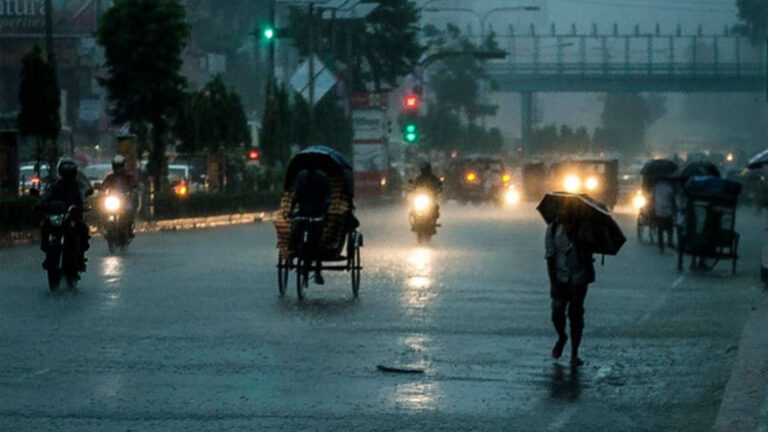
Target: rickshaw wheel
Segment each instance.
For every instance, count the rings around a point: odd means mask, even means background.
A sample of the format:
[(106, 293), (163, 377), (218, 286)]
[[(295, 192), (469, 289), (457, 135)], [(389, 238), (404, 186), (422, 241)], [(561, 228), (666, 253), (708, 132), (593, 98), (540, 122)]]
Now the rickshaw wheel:
[(296, 286), (297, 290), (297, 297), (299, 301), (304, 300), (305, 295), (305, 291), (308, 285), (309, 269), (305, 260), (301, 258), (297, 257), (296, 262), (296, 270), (297, 282)]
[(279, 253), (277, 270), (278, 272), (278, 282), (279, 294), (282, 298), (285, 295), (287, 288), (290, 269), (290, 260), (286, 260), (282, 257), (282, 253), (280, 251)]
[(351, 242), (354, 244), (353, 249), (350, 258), (350, 269), (353, 295), (356, 299), (359, 294), (361, 275), (361, 255), (360, 246), (355, 242)]

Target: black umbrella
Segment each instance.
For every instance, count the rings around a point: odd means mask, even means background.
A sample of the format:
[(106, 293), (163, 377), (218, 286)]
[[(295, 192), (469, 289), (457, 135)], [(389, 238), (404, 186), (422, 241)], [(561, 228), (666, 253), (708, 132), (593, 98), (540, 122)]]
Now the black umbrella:
[(680, 178), (684, 185), (691, 177), (704, 176), (722, 177), (717, 166), (710, 162), (702, 161), (687, 163), (676, 175), (676, 177)]
[(611, 255), (616, 255), (626, 241), (626, 239), (618, 225), (604, 205), (583, 194), (574, 194), (562, 192), (553, 192), (547, 194), (538, 205), (537, 209), (547, 223), (555, 222), (561, 209), (565, 209), (565, 211), (579, 222), (580, 226), (578, 230), (578, 240), (587, 245), (591, 252), (598, 254)]
[(674, 161), (667, 159), (654, 159), (645, 164), (640, 172), (645, 178), (652, 179), (662, 179), (671, 177), (678, 170), (678, 166)]
[(757, 169), (761, 168), (766, 165), (768, 165), (768, 150), (764, 150), (764, 151), (760, 153), (749, 160), (747, 168), (751, 169)]

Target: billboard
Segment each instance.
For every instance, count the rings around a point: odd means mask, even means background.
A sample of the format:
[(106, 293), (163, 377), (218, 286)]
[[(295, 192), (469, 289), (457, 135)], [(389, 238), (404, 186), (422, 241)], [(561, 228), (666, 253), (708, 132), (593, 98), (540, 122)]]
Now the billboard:
[[(20, 38), (34, 36), (44, 33), (45, 27), (45, 0), (0, 0), (0, 37), (9, 37)], [(53, 0), (52, 4), (53, 10), (53, 30), (55, 35), (68, 34), (75, 34), (86, 35), (91, 33), (96, 29), (98, 16), (105, 2), (104, 0)]]

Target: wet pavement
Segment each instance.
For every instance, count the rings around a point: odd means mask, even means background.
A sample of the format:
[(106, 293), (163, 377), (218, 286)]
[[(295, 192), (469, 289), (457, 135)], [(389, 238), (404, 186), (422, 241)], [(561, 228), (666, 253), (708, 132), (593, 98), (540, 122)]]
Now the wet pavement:
[[(327, 273), (325, 287), (311, 287), (303, 304), (298, 304), (292, 283), (285, 299), (277, 297), (275, 231), (269, 223), (197, 231), (140, 235), (124, 254), (109, 256), (104, 241), (95, 238), (87, 273), (76, 292), (48, 293), (40, 263), (43, 254), (33, 245), (0, 250), (0, 430), (330, 430), (703, 431), (713, 426), (748, 312), (762, 296), (758, 278), (761, 221), (744, 211), (739, 214), (743, 257), (738, 275), (732, 278), (728, 262), (709, 273), (677, 273), (675, 255), (636, 242), (630, 214), (617, 214), (630, 240), (618, 256), (597, 263), (597, 278), (586, 299), (586, 326), (582, 352), (586, 365), (574, 372), (566, 362), (547, 358), (555, 337), (549, 321), (548, 287), (543, 260), (543, 223), (529, 204), (515, 209), (445, 205), (441, 229), (431, 246), (419, 247), (407, 226), (406, 209), (395, 207), (360, 210), (364, 240), (361, 298), (353, 300), (349, 275)], [(425, 374), (391, 374), (377, 371), (377, 365), (425, 369)]]

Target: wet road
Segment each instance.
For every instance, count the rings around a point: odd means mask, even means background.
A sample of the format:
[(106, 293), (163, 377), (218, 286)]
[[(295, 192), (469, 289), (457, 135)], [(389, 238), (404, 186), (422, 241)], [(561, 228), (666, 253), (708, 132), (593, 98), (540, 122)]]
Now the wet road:
[[(587, 364), (577, 372), (547, 357), (555, 338), (549, 320), (549, 299), (543, 257), (543, 224), (530, 205), (512, 211), (446, 205), (442, 229), (430, 247), (418, 247), (407, 228), (404, 208), (363, 209), (359, 214), (366, 240), (361, 298), (353, 301), (348, 274), (326, 274), (326, 287), (310, 288), (305, 304), (298, 304), (292, 289), (284, 301), (277, 297), (275, 234), (270, 224), (139, 236), (126, 254), (109, 257), (103, 240), (95, 238), (87, 274), (76, 292), (48, 293), (40, 263), (42, 255), (34, 246), (0, 249), (0, 430), (198, 430), (332, 430), (701, 431), (713, 424), (744, 321), (760, 292), (757, 281), (759, 235), (760, 221), (740, 213), (743, 242), (739, 275), (731, 277), (727, 263), (711, 274), (676, 273), (674, 256), (635, 242), (630, 215), (619, 215), (630, 240), (618, 258), (607, 257), (586, 300), (586, 329), (581, 353)], [(425, 368), (425, 375), (392, 375), (376, 371), (376, 364)]]

